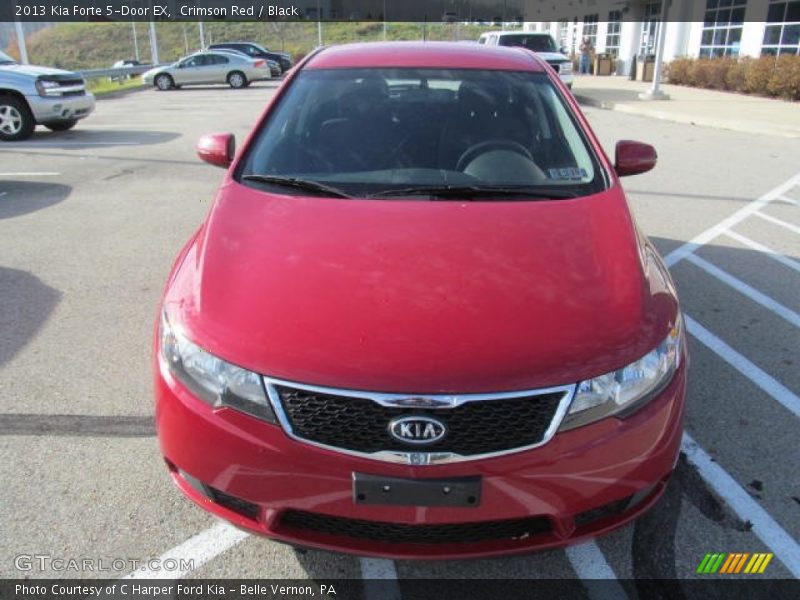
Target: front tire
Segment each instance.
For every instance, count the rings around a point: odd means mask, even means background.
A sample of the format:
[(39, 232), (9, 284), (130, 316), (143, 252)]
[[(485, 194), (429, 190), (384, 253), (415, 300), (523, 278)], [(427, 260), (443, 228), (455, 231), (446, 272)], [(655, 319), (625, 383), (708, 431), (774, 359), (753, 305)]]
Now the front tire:
[(0, 141), (20, 141), (29, 138), (32, 134), (35, 127), (35, 122), (32, 114), (26, 102), (13, 96), (0, 96)]
[(238, 71), (234, 71), (228, 74), (227, 79), (228, 84), (234, 89), (241, 89), (247, 87), (248, 83), (246, 76), (242, 72)]
[(78, 120), (76, 119), (69, 119), (71, 120), (62, 121), (51, 123), (45, 123), (45, 127), (55, 132), (66, 131), (71, 129), (77, 124)]
[(157, 89), (161, 91), (167, 91), (173, 89), (175, 86), (174, 81), (169, 74), (162, 73), (155, 77), (154, 84)]

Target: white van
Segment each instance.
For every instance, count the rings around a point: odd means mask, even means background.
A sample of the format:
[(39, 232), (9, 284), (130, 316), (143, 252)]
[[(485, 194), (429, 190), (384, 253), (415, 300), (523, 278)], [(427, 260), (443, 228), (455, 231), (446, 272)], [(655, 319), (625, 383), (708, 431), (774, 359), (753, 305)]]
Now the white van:
[(564, 84), (571, 89), (573, 81), (573, 66), (571, 60), (560, 51), (553, 38), (548, 33), (539, 33), (512, 31), (499, 31), (483, 33), (478, 40), (478, 44), (490, 46), (517, 46), (526, 48), (534, 52), (546, 61), (558, 74)]

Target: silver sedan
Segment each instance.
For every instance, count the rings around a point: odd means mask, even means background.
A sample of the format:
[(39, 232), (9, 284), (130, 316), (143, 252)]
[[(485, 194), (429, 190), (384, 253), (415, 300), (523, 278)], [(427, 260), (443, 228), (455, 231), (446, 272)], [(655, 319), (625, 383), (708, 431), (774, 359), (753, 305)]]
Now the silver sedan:
[(170, 90), (186, 85), (197, 85), (227, 83), (233, 88), (245, 88), (253, 81), (271, 78), (270, 68), (266, 60), (251, 58), (243, 54), (214, 51), (205, 51), (192, 54), (170, 65), (153, 68), (142, 75), (145, 84), (153, 85), (160, 90)]

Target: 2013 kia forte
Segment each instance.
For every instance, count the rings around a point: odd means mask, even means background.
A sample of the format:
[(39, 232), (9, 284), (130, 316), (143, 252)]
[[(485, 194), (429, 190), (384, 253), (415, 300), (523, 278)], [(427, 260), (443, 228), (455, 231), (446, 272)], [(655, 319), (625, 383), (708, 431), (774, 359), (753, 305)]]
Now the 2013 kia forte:
[(610, 531), (647, 510), (661, 495), (679, 456), (688, 356), (674, 283), (655, 249), (636, 226), (618, 178), (652, 169), (656, 152), (647, 144), (619, 141), (614, 164), (608, 159), (569, 92), (543, 60), (526, 50), (440, 43), (343, 45), (314, 51), (285, 80), (239, 153), (228, 133), (203, 136), (197, 150), (205, 161), (228, 168), (206, 220), (181, 251), (169, 277), (158, 318), (154, 358), (158, 435), (169, 471), (182, 492), (200, 506), (244, 529), (295, 545), (390, 557), (444, 558), (500, 555), (569, 544)]

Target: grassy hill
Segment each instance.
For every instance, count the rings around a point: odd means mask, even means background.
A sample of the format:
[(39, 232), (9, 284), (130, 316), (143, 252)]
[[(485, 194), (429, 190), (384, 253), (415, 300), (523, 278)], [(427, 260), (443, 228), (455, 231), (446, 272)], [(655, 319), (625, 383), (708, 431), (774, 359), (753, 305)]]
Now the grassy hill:
[[(71, 69), (85, 69), (108, 67), (119, 59), (135, 58), (133, 28), (131, 23), (62, 23), (31, 34), (27, 39), (29, 57), (32, 63)], [(284, 50), (298, 59), (317, 45), (317, 23), (233, 22), (207, 22), (204, 27), (206, 44), (232, 40), (246, 40), (255, 41), (275, 50)], [(388, 23), (386, 37), (390, 40), (421, 40), (424, 36), (430, 40), (476, 40), (484, 28), (457, 24)], [(172, 61), (198, 49), (200, 44), (198, 23), (172, 23), (156, 24), (160, 62)], [(348, 23), (323, 23), (323, 44), (331, 44), (360, 41), (383, 40), (383, 25), (379, 23)], [(150, 62), (149, 23), (136, 23), (135, 27), (141, 60)], [(13, 56), (17, 56), (16, 42), (9, 44), (7, 52)]]

